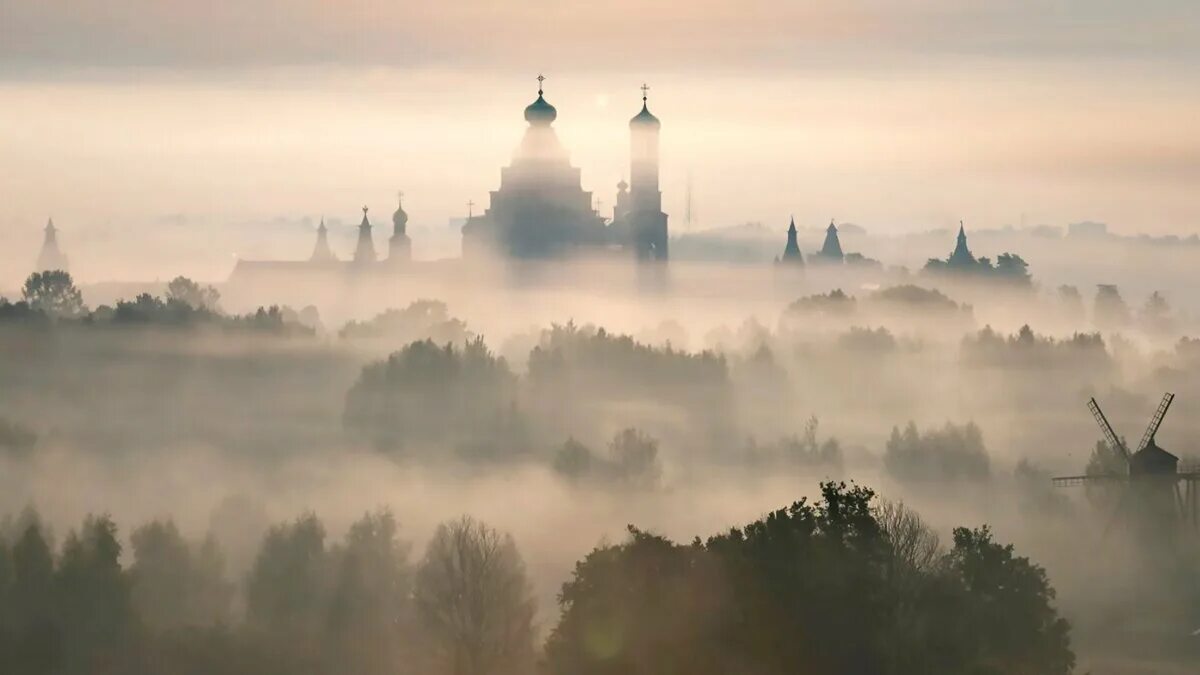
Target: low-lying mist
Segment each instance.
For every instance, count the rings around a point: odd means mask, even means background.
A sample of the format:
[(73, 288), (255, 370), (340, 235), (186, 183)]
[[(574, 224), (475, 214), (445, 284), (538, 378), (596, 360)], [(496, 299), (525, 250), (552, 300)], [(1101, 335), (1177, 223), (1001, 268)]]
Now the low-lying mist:
[[(1199, 460), (1197, 323), (1164, 300), (1092, 296), (1090, 290), (959, 283), (921, 275), (680, 265), (655, 276), (597, 263), (458, 277), (450, 270), (322, 289), (295, 283), (211, 289), (174, 283), (137, 299), (82, 298), (93, 306), (54, 316), (35, 305), (0, 304), (0, 515), (34, 509), (57, 546), (90, 514), (111, 516), (129, 566), (132, 531), (152, 521), (172, 521), (187, 541), (210, 539), (222, 554), (236, 623), (246, 614), (248, 585), (271, 528), (315, 513), (331, 543), (344, 540), (364, 515), (388, 508), (417, 561), (443, 525), (467, 514), (513, 539), (529, 577), (537, 645), (556, 633), (563, 585), (592, 550), (628, 541), (627, 525), (682, 543), (738, 528), (803, 497), (820, 498), (822, 481), (850, 481), (914, 511), (949, 550), (954, 528), (989, 526), (993, 535), (1046, 569), (1059, 611), (1073, 624), (1072, 642), (1081, 669), (1168, 668), (1195, 656), (1195, 641), (1183, 636), (1200, 626), (1198, 599), (1171, 589), (1197, 585), (1194, 533), (1180, 539), (1179, 566), (1167, 566), (1139, 521), (1113, 518), (1118, 501), (1110, 489), (1052, 487), (1051, 476), (1084, 474), (1106, 460), (1102, 437), (1084, 404), (1095, 396), (1119, 434), (1136, 441), (1165, 390), (1178, 396), (1156, 439), (1186, 464)], [(1130, 635), (1141, 635), (1156, 648), (1136, 648)], [(11, 526), (3, 535), (10, 550), (19, 534)]]

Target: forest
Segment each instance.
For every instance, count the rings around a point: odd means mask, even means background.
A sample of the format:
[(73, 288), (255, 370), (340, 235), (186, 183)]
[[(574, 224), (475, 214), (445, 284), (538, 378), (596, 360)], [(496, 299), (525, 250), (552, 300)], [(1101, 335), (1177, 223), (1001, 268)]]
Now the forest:
[(1200, 623), (1200, 545), (1186, 535), (1166, 547), (1137, 520), (1116, 521), (1122, 494), (1103, 482), (1072, 490), (1052, 486), (1055, 475), (1110, 475), (1117, 463), (1084, 404), (1098, 398), (1120, 435), (1138, 436), (1164, 390), (1179, 397), (1158, 438), (1186, 467), (1195, 464), (1200, 428), (1196, 323), (1157, 292), (1133, 310), (1114, 288), (1100, 288), (1090, 307), (1075, 288), (1024, 289), (1016, 307), (950, 287), (917, 284), (797, 293), (776, 315), (664, 310), (656, 320), (631, 325), (614, 306), (517, 327), (508, 318), (422, 296), (330, 326), (316, 305), (267, 304), (230, 311), (220, 289), (179, 277), (150, 292), (90, 308), (69, 274), (49, 271), (29, 277), (19, 298), (0, 303), (0, 514), (0, 660), (25, 673), (187, 672), (258, 673), (808, 672), (953, 673), (1183, 672), (1200, 653), (1192, 632)]

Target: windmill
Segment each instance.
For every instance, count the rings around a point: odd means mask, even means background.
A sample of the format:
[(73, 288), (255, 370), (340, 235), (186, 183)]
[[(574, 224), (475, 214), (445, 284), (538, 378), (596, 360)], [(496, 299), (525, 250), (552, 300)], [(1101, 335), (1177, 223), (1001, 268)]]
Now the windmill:
[(1053, 485), (1060, 487), (1076, 486), (1096, 482), (1110, 483), (1121, 488), (1121, 494), (1110, 526), (1127, 509), (1133, 509), (1157, 530), (1174, 530), (1183, 528), (1200, 529), (1200, 467), (1180, 466), (1179, 458), (1157, 446), (1155, 436), (1174, 398), (1174, 394), (1165, 393), (1135, 451), (1131, 453), (1122, 439), (1116, 435), (1095, 398), (1089, 399), (1088, 408), (1100, 427), (1109, 448), (1124, 464), (1120, 470), (1109, 473), (1053, 478)]

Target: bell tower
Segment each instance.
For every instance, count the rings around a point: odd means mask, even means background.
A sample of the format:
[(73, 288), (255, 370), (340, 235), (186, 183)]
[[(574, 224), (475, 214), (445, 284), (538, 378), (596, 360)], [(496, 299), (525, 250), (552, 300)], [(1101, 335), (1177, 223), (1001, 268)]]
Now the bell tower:
[(659, 183), (659, 138), (661, 123), (648, 109), (648, 85), (642, 84), (643, 108), (630, 122), (631, 153), (630, 192), (629, 196), (630, 210), (629, 216), (635, 248), (639, 259), (650, 260), (666, 260), (668, 256), (668, 242), (667, 215), (662, 212), (662, 201)]

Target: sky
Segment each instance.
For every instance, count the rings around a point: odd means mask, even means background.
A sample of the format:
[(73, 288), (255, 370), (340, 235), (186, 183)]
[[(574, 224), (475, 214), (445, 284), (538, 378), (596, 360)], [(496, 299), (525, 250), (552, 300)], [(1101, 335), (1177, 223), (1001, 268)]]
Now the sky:
[[(976, 227), (1097, 220), (1122, 233), (1191, 234), (1200, 224), (1200, 126), (1194, 122), (1200, 101), (1200, 4), (1182, 1), (1044, 0), (894, 0), (630, 2), (460, 0), (452, 3), (289, 0), (55, 0), (0, 0), (0, 228), (18, 260), (34, 255), (46, 217), (54, 216), (67, 248), (88, 243), (140, 251), (151, 242), (177, 247), (193, 240), (204, 255), (304, 255), (311, 246), (311, 229), (323, 214), (348, 232), (366, 204), (386, 222), (402, 189), (413, 228), (442, 228), (488, 198), (523, 131), (522, 108), (536, 96), (536, 74), (545, 73), (547, 98), (560, 109), (556, 128), (603, 210), (611, 207), (615, 185), (628, 171), (627, 120), (640, 108), (640, 84), (650, 84), (650, 106), (663, 121), (662, 184), (673, 233), (757, 221), (765, 223), (851, 221), (877, 232), (906, 232), (967, 222)], [(693, 220), (684, 219), (690, 183)]]

